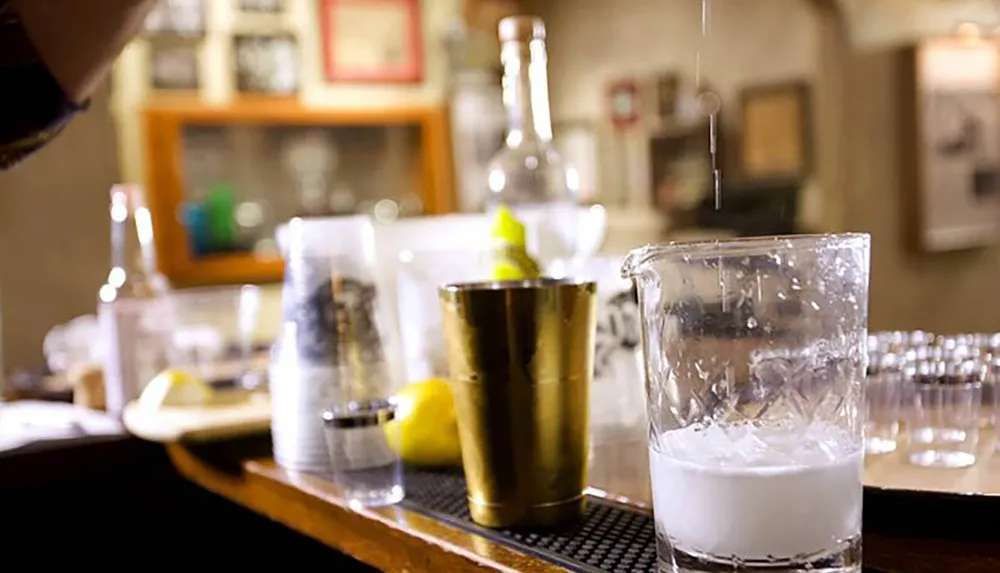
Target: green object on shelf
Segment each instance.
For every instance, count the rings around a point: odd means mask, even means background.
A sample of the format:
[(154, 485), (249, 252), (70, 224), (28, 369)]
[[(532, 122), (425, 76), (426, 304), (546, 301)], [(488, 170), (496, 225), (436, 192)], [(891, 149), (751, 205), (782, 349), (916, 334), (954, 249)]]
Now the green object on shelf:
[(234, 227), (235, 195), (231, 185), (220, 183), (216, 183), (210, 187), (203, 203), (206, 215), (209, 247), (214, 252), (223, 252), (231, 250), (234, 246)]

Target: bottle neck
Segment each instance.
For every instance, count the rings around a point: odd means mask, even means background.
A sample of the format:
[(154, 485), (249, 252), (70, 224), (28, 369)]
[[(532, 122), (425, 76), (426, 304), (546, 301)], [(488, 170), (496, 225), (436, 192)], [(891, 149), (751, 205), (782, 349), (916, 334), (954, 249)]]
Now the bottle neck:
[[(162, 290), (156, 257), (151, 212), (147, 209), (141, 190), (124, 185), (119, 185), (112, 190), (111, 203), (111, 216), (112, 268), (108, 277), (108, 284), (118, 290), (124, 289), (132, 296), (153, 296)], [(134, 235), (130, 230), (130, 225), (134, 225)]]
[(143, 206), (135, 209), (133, 213), (133, 217), (136, 227), (136, 231), (140, 252), (140, 269), (147, 279), (154, 276), (158, 273), (158, 267), (155, 248), (151, 213), (147, 207)]
[(544, 40), (533, 40), (529, 42), (512, 41), (503, 43), (501, 58), (504, 70), (503, 85), (503, 102), (506, 110), (508, 123), (506, 139), (507, 147), (519, 147), (522, 143), (530, 141), (548, 143), (552, 138), (552, 133), (548, 93), (547, 70), (547, 59)]

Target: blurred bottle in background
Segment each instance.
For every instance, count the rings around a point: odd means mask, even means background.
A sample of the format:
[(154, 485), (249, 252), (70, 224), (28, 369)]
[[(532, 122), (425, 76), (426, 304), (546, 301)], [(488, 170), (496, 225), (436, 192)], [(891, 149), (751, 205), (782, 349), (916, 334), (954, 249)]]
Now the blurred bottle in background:
[(536, 236), (527, 238), (529, 248), (544, 266), (555, 259), (571, 257), (575, 254), (577, 227), (576, 223), (578, 192), (560, 157), (552, 145), (552, 132), (548, 94), (545, 26), (541, 19), (530, 16), (511, 16), (501, 20), (498, 27), (503, 69), (503, 102), (507, 117), (506, 143), (490, 162), (488, 170), (487, 210), (492, 212), (501, 205), (507, 205), (529, 229), (535, 229)]
[[(104, 367), (106, 408), (112, 415), (119, 415), (129, 401), (137, 398), (148, 382), (167, 365), (166, 356), (169, 324), (163, 303), (170, 285), (159, 270), (156, 258), (153, 226), (143, 189), (135, 185), (116, 185), (112, 187), (110, 204), (112, 266), (106, 283), (99, 291), (98, 316), (102, 337), (105, 342)], [(136, 234), (132, 240), (131, 226)]]

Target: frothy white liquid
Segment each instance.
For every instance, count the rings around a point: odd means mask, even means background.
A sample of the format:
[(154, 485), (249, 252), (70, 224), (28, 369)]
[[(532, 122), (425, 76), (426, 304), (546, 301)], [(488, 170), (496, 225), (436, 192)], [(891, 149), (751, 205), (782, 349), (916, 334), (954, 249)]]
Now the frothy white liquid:
[(777, 430), (766, 436), (748, 427), (696, 429), (692, 427), (666, 432), (660, 438), (661, 451), (649, 450), (657, 529), (668, 536), (676, 550), (722, 558), (737, 557), (744, 559), (788, 558), (830, 550), (860, 533), (862, 512), (862, 446), (837, 427), (817, 423), (805, 431)]

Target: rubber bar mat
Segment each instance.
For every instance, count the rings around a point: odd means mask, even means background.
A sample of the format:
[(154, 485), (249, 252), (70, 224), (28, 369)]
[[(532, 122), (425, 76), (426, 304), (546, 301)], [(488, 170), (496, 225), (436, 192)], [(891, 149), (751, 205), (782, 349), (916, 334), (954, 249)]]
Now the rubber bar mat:
[(589, 497), (584, 519), (571, 528), (558, 531), (529, 531), (483, 528), (472, 521), (468, 511), (465, 482), (461, 473), (426, 472), (407, 468), (405, 478), (406, 498), (403, 504), (406, 508), (429, 516), (511, 547), (523, 553), (532, 555), (576, 572), (591, 573), (601, 572), (632, 573), (656, 572), (656, 555), (654, 525), (651, 516), (638, 511), (632, 511)]
[[(483, 528), (472, 521), (468, 511), (465, 481), (460, 472), (434, 472), (407, 468), (405, 475), (406, 499), (401, 503), (405, 508), (438, 520), (460, 529), (474, 533), (516, 550), (579, 573), (657, 573), (657, 565), (654, 522), (650, 514), (589, 496), (584, 519), (571, 527), (563, 530), (530, 531)], [(888, 573), (865, 567), (864, 573)]]

